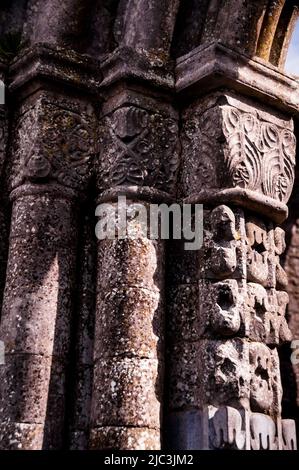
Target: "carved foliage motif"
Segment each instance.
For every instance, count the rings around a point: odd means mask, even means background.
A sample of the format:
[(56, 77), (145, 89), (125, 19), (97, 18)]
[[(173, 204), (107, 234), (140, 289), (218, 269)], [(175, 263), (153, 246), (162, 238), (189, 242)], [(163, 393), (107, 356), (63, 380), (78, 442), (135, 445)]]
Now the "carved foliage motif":
[[(184, 197), (202, 190), (220, 190), (238, 187), (253, 191), (285, 204), (289, 198), (294, 180), (295, 152), (296, 143), (294, 133), (281, 121), (269, 122), (264, 115), (253, 112), (244, 111), (240, 102), (240, 109), (227, 104), (222, 106), (215, 103), (202, 112), (200, 106), (187, 112), (184, 120), (182, 132), (182, 141), (183, 145), (181, 182)], [(205, 102), (203, 107), (208, 106)]]
[(157, 112), (153, 113), (134, 106), (125, 106), (117, 109), (110, 115), (103, 120), (100, 130), (100, 170), (98, 174), (98, 184), (101, 191), (115, 186), (124, 185), (132, 185), (153, 187), (168, 192), (173, 192), (179, 163), (178, 128), (176, 121)]
[(13, 177), (12, 186), (15, 187), (27, 181), (40, 182), (52, 180), (75, 189), (84, 189), (90, 177), (91, 171), (92, 158), (95, 152), (94, 145), (94, 129), (91, 115), (87, 111), (76, 109), (70, 109), (70, 103), (55, 103), (45, 98), (41, 98), (18, 119), (17, 126), (17, 144), (16, 153), (17, 157), (13, 165)]
[(235, 108), (231, 107), (225, 107), (223, 119), (223, 128), (224, 134), (227, 140), (228, 147), (225, 153), (228, 171), (234, 186), (244, 187), (253, 190), (261, 190), (265, 195), (283, 202), (287, 202), (291, 192), (294, 181), (295, 149), (296, 144), (294, 135), (290, 130), (281, 128), (274, 124), (262, 120), (253, 114), (242, 112)]

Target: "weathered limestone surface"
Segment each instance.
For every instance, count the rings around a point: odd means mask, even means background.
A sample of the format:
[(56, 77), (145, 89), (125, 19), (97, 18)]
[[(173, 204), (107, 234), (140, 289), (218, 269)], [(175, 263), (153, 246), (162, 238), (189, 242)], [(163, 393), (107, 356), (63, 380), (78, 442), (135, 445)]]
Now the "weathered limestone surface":
[[(290, 450), (296, 448), (295, 408), (286, 408), (287, 399), (296, 388), (284, 379), (290, 359), (292, 333), (298, 334), (297, 309), (298, 235), (296, 222), (296, 124), (299, 107), (299, 82), (282, 71), (297, 12), (292, 1), (230, 0), (223, 2), (200, 0), (65, 0), (13, 0), (0, 3), (0, 79), (6, 82), (6, 103), (0, 106), (0, 339), (5, 345), (5, 363), (0, 365), (0, 449), (145, 449), (203, 449)], [(152, 204), (204, 204), (203, 247), (195, 251), (184, 250), (184, 240), (151, 239), (149, 232), (143, 233), (138, 217), (131, 217), (126, 228), (139, 236), (99, 240), (95, 237), (97, 206), (105, 202), (118, 214), (118, 196), (126, 197), (131, 211), (140, 203), (148, 216)], [(290, 222), (282, 228), (290, 210)]]

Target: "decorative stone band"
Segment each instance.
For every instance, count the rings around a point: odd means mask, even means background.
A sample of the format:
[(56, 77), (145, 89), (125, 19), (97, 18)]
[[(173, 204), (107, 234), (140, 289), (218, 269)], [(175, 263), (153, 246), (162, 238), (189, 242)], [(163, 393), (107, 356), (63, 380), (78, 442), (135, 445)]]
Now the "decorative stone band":
[(282, 73), (275, 67), (268, 63), (257, 58), (250, 58), (243, 54), (237, 52), (218, 42), (214, 42), (207, 45), (203, 45), (195, 49), (188, 54), (179, 58), (176, 64), (176, 90), (185, 102), (186, 100), (186, 95), (191, 96), (193, 100), (195, 95), (201, 95), (213, 90), (225, 87), (238, 92), (245, 96), (256, 97), (285, 111), (292, 112), (298, 110), (299, 99), (298, 90), (298, 81)]
[(270, 197), (265, 196), (249, 189), (237, 188), (228, 188), (221, 190), (203, 190), (193, 194), (183, 199), (183, 203), (190, 204), (218, 205), (223, 203), (246, 208), (254, 211), (260, 214), (265, 215), (277, 223), (281, 223), (288, 217), (288, 209), (287, 205)]
[(43, 194), (47, 194), (52, 195), (58, 197), (60, 196), (65, 199), (74, 200), (78, 198), (78, 193), (70, 188), (57, 184), (24, 184), (13, 190), (10, 194), (10, 200), (14, 201), (21, 197), (25, 196)]
[(139, 186), (124, 186), (117, 186), (109, 190), (104, 191), (97, 199), (97, 203), (99, 204), (107, 202), (116, 202), (120, 196), (125, 196), (131, 200), (146, 201), (154, 203), (158, 203), (161, 202), (171, 204), (176, 202), (176, 199), (170, 195), (166, 192), (158, 190), (154, 188), (146, 186), (141, 187)]
[(15, 92), (33, 80), (42, 78), (55, 82), (62, 83), (76, 89), (98, 95), (97, 88), (101, 80), (101, 75), (97, 61), (83, 56), (70, 50), (66, 53), (64, 49), (51, 45), (40, 43), (25, 50), (10, 64), (10, 74), (12, 78), (9, 89), (11, 92)]
[(196, 450), (200, 449), (205, 450), (232, 449), (239, 450), (296, 450), (297, 448), (295, 421), (287, 419), (275, 419), (260, 413), (254, 413), (227, 406), (220, 407), (208, 406), (203, 411), (175, 412), (168, 418), (167, 431), (170, 446), (178, 450)]

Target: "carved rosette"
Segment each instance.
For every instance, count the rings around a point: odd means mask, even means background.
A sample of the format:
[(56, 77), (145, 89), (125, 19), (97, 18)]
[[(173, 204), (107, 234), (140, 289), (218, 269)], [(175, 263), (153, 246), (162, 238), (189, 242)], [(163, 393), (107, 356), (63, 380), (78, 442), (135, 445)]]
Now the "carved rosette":
[(100, 159), (100, 165), (98, 173), (98, 187), (100, 192), (122, 186), (135, 186), (152, 188), (169, 193), (173, 193), (175, 184), (179, 162), (178, 126), (175, 119), (157, 111), (152, 111), (132, 105), (120, 107), (109, 114), (103, 119), (100, 125), (100, 137), (99, 141)]
[(57, 183), (75, 190), (83, 191), (88, 184), (91, 174), (93, 157), (95, 153), (95, 125), (92, 110), (87, 106), (77, 102), (45, 94), (41, 95), (32, 105), (28, 104), (20, 111), (16, 124), (16, 132), (17, 138), (15, 146), (15, 155), (10, 172), (10, 184), (13, 189), (25, 183), (42, 183), (46, 182)]

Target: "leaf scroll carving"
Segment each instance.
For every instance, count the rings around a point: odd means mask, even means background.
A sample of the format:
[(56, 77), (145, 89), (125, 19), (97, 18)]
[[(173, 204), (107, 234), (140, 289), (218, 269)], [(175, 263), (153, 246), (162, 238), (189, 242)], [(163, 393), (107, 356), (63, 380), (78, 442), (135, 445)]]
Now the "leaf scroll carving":
[(261, 190), (265, 195), (283, 202), (287, 202), (291, 192), (294, 181), (295, 150), (296, 144), (294, 134), (288, 129), (282, 128), (275, 124), (263, 121), (254, 114), (240, 111), (233, 107), (227, 107), (224, 112), (223, 132), (227, 143), (227, 148), (225, 154), (227, 168), (232, 182), (233, 186), (246, 188), (252, 190)]

